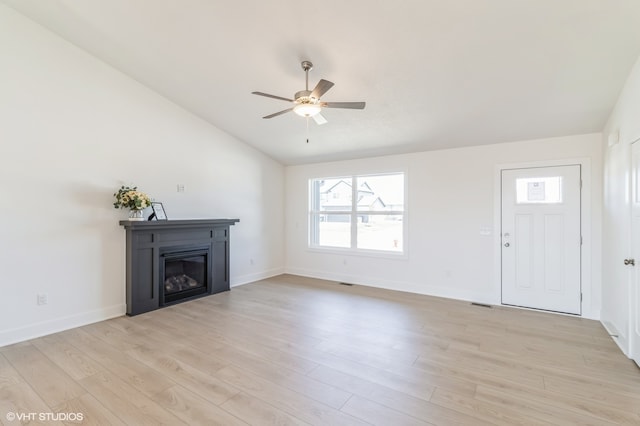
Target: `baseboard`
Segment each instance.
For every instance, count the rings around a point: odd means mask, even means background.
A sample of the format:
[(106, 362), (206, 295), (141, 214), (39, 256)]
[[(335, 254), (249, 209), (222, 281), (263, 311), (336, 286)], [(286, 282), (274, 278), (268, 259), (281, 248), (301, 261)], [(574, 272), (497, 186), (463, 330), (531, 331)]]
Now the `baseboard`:
[(284, 268), (274, 268), (269, 270), (263, 271), (256, 273), (237, 276), (231, 278), (231, 288), (238, 286), (265, 279), (280, 275), (284, 273)]
[(286, 273), (295, 275), (340, 282), (344, 282), (372, 287), (413, 293), (446, 298), (494, 305), (500, 303), (492, 299), (490, 295), (449, 288), (440, 286), (436, 286), (419, 283), (386, 280), (374, 277), (369, 277), (358, 275), (339, 274), (326, 271), (317, 271), (298, 268), (286, 268)]
[[(124, 315), (126, 311), (126, 305), (115, 305), (109, 307), (56, 319), (40, 322), (17, 328), (0, 331), (0, 347), (70, 329), (105, 320)], [(285, 268), (274, 268), (274, 269), (263, 271), (256, 273), (232, 277), (231, 282), (231, 287), (237, 286), (283, 274)]]
[(43, 336), (101, 321), (124, 315), (126, 311), (126, 305), (120, 304), (108, 307), (60, 318), (40, 322), (17, 328), (0, 331), (0, 347)]
[(600, 311), (598, 310), (593, 310), (589, 311), (583, 310), (582, 318), (589, 319), (597, 321), (600, 321)]

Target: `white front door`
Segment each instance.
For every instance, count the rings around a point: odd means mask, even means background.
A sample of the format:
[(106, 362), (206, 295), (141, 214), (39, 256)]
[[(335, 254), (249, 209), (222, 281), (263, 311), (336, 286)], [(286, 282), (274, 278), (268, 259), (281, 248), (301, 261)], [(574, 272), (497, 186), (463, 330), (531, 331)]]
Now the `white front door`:
[(630, 310), (629, 314), (630, 322), (630, 357), (640, 366), (640, 272), (637, 265), (640, 260), (640, 141), (636, 141), (632, 146), (632, 194), (631, 198), (632, 218), (632, 239), (631, 243), (632, 249), (631, 258), (624, 259), (624, 263), (630, 268), (631, 277), (630, 282)]
[(581, 315), (581, 248), (580, 199), (581, 173), (580, 165), (502, 170), (501, 252), (502, 258), (502, 304)]

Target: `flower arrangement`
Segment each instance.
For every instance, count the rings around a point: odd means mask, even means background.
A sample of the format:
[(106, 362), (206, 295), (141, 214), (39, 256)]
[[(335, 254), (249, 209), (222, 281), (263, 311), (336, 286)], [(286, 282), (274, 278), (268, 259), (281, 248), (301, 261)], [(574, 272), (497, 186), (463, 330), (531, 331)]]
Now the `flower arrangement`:
[(122, 186), (117, 192), (113, 194), (116, 199), (114, 203), (114, 208), (126, 208), (132, 210), (143, 210), (151, 205), (151, 200), (147, 194), (137, 190), (137, 187)]

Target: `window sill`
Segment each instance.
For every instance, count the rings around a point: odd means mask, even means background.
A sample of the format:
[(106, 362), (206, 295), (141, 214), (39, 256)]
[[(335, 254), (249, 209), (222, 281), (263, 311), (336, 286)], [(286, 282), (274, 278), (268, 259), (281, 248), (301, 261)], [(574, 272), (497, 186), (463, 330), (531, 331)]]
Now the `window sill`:
[(392, 260), (408, 260), (408, 254), (406, 250), (402, 252), (356, 249), (333, 247), (326, 247), (308, 246), (307, 249), (308, 252), (323, 254), (346, 256), (355, 256), (377, 258), (382, 258)]

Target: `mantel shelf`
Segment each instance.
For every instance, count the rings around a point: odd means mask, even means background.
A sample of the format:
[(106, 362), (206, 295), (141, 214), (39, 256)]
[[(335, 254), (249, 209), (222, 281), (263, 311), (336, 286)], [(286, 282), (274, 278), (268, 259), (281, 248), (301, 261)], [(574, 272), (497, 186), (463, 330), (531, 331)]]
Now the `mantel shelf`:
[(206, 226), (225, 225), (230, 226), (240, 221), (237, 219), (177, 219), (179, 220), (138, 221), (122, 220), (118, 223), (124, 227), (138, 230), (148, 230), (156, 228), (185, 227), (197, 227)]

